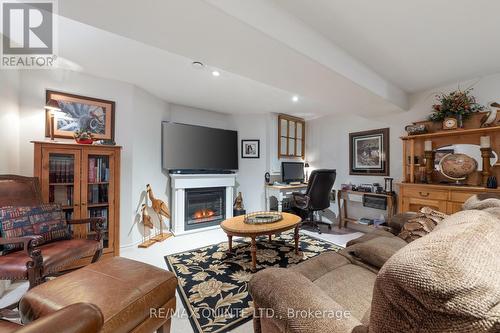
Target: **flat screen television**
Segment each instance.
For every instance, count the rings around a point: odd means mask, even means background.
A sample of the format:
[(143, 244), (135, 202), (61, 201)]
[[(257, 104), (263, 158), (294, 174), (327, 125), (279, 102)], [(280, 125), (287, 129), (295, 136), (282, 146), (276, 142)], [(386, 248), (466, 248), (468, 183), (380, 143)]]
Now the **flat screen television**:
[(162, 122), (162, 167), (170, 172), (177, 171), (229, 171), (238, 169), (238, 138), (237, 131), (228, 130), (192, 125), (170, 122)]

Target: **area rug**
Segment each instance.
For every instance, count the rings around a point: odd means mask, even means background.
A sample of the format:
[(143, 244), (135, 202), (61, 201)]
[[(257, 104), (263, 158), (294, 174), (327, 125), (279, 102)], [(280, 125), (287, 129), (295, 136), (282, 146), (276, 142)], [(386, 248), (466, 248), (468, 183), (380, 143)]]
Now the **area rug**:
[[(248, 282), (252, 276), (251, 267), (250, 242), (242, 240), (233, 240), (233, 255), (227, 255), (228, 246), (226, 242), (164, 257), (169, 268), (178, 278), (178, 290), (194, 331), (201, 333), (216, 333), (225, 332), (250, 320), (253, 313), (253, 306), (248, 289)], [(288, 267), (318, 255), (326, 251), (339, 251), (342, 247), (303, 234), (299, 235), (301, 252), (297, 256), (294, 251), (293, 232), (288, 232), (274, 237), (270, 243), (267, 236), (258, 238), (257, 245), (257, 271), (269, 267)]]

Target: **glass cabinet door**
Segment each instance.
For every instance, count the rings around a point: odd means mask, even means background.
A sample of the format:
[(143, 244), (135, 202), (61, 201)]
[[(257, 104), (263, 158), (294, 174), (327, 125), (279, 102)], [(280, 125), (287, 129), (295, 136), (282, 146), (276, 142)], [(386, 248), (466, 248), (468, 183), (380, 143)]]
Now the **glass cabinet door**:
[(76, 219), (80, 218), (79, 204), (80, 200), (80, 172), (79, 168), (80, 162), (80, 150), (61, 149), (59, 150), (47, 150), (43, 152), (41, 186), (42, 184), (42, 195), (45, 202), (59, 204), (63, 210), (67, 220)]
[[(113, 152), (98, 152), (94, 151), (91, 153), (84, 153), (84, 161), (83, 165), (85, 169), (82, 172), (84, 179), (82, 193), (82, 215), (89, 218), (94, 217), (102, 217), (104, 220), (102, 233), (104, 252), (111, 249), (113, 245), (110, 240), (113, 239), (113, 235), (110, 234), (113, 229), (111, 225), (114, 218), (113, 214), (114, 210), (114, 175), (112, 170), (114, 170), (114, 156)], [(88, 238), (95, 236), (95, 230), (92, 230), (90, 226), (87, 226), (86, 234)]]

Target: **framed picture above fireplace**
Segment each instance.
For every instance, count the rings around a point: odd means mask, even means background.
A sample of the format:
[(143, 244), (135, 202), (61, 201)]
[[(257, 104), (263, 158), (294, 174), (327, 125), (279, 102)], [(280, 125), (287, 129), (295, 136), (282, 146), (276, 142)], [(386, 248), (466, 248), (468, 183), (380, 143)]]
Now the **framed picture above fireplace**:
[(241, 143), (241, 157), (244, 158), (260, 158), (260, 140), (255, 139), (257, 140), (242, 140)]

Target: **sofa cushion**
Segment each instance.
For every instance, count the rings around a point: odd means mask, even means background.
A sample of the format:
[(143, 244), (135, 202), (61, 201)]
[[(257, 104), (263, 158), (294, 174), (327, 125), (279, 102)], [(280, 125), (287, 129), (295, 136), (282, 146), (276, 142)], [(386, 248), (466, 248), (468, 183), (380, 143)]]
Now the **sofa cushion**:
[(408, 244), (405, 241), (398, 237), (378, 237), (365, 242), (356, 244), (347, 248), (347, 252), (355, 258), (375, 267), (381, 268), (389, 258), (402, 248)]
[[(0, 209), (0, 228), (2, 238), (6, 239), (25, 236), (38, 235), (43, 237), (43, 242), (46, 243), (56, 240), (68, 238), (68, 230), (64, 214), (59, 205), (49, 204), (43, 204), (36, 206), (4, 207)], [(4, 246), (3, 253), (10, 252), (18, 250), (22, 248), (22, 244), (9, 244)]]
[(345, 257), (340, 255), (334, 251), (329, 251), (305, 261), (297, 265), (291, 267), (290, 269), (296, 272), (301, 274), (310, 280), (314, 281), (324, 275), (339, 267), (350, 264), (349, 260)]
[(380, 237), (387, 237), (391, 238), (396, 236), (395, 235), (388, 231), (383, 229), (376, 229), (359, 237), (351, 240), (347, 242), (346, 247), (349, 247), (356, 244), (361, 243)]
[(371, 304), (373, 288), (376, 277), (376, 274), (356, 265), (350, 264), (336, 268), (313, 282), (317, 286), (337, 303), (347, 310), (349, 310), (354, 317), (360, 321), (369, 309)]
[(376, 333), (409, 332), (497, 332), (500, 328), (500, 232), (500, 220), (493, 215), (483, 211), (471, 210), (459, 212), (447, 218), (428, 235), (409, 244), (392, 256), (380, 270), (375, 283), (370, 321), (370, 332)]

